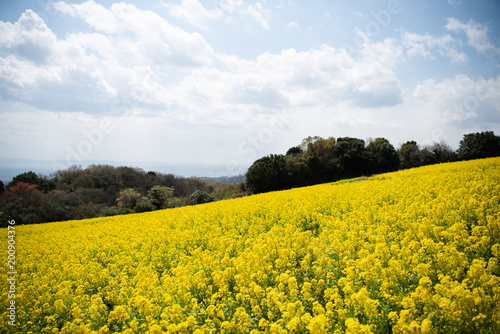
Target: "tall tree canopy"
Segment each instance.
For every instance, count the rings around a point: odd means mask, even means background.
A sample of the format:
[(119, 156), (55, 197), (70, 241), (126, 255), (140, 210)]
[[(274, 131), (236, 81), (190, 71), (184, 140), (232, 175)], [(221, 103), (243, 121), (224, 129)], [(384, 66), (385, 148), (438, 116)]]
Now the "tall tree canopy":
[(491, 157), (500, 156), (500, 136), (495, 136), (494, 131), (486, 131), (488, 132), (474, 133), (466, 134), (460, 142), (458, 153), (460, 159), (464, 160), (484, 158)]

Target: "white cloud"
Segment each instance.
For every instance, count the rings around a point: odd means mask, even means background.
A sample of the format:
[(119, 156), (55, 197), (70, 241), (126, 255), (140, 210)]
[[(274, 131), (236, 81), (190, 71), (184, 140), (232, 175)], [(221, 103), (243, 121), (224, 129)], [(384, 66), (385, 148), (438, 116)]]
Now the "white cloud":
[(114, 3), (109, 10), (93, 1), (88, 1), (81, 4), (68, 4), (60, 1), (54, 5), (57, 10), (82, 19), (93, 28), (101, 32), (109, 34), (115, 47), (120, 47), (132, 53), (138, 62), (158, 65), (167, 62), (180, 66), (197, 66), (211, 64), (214, 51), (199, 33), (189, 33), (177, 27), (173, 26), (157, 14), (148, 10), (141, 10), (130, 4), (120, 3)]
[(450, 31), (456, 33), (465, 33), (467, 37), (468, 46), (469, 45), (473, 47), (480, 53), (490, 55), (500, 55), (500, 49), (494, 46), (491, 42), (488, 35), (488, 28), (481, 24), (475, 22), (471, 19), (466, 23), (464, 23), (455, 18), (448, 18), (445, 28)]
[(381, 64), (391, 69), (395, 68), (398, 64), (404, 60), (404, 56), (403, 47), (399, 41), (393, 38), (388, 38), (380, 42), (365, 44), (364, 48), (360, 50), (361, 59), (365, 61), (374, 62)]
[[(468, 62), (469, 58), (465, 52), (461, 50), (464, 43), (461, 39), (452, 37), (449, 33), (438, 37), (428, 34), (420, 34), (403, 31), (401, 36), (403, 45), (406, 49), (406, 54), (410, 57), (419, 56), (434, 61), (436, 52), (441, 56), (449, 58), (451, 63), (460, 64), (464, 64)], [(491, 42), (488, 35), (488, 28), (470, 19), (466, 24), (454, 18), (448, 18), (447, 23), (444, 27), (446, 30), (456, 34), (463, 33), (467, 36), (467, 44), (475, 48), (478, 53), (490, 56), (496, 56), (500, 55), (500, 48), (495, 47)]]
[(203, 29), (207, 29), (207, 21), (222, 19), (229, 21), (239, 18), (243, 18), (248, 17), (257, 22), (266, 30), (270, 29), (271, 10), (265, 7), (261, 2), (257, 2), (249, 4), (241, 0), (220, 0), (217, 7), (213, 9), (206, 9), (200, 1), (196, 0), (181, 0), (181, 4), (168, 4), (162, 2), (165, 7), (169, 9), (170, 13), (175, 16), (183, 18), (189, 23)]
[(394, 105), (400, 102), (400, 95), (399, 84), (394, 72), (379, 62), (367, 59), (355, 59), (350, 56), (342, 49), (337, 49), (324, 45), (319, 49), (314, 49), (307, 52), (298, 52), (293, 49), (284, 50), (279, 54), (272, 54), (266, 53), (259, 56), (256, 61), (252, 62), (231, 57), (223, 57), (230, 71), (240, 77), (248, 79), (256, 85), (266, 85), (280, 92), (289, 102), (291, 106), (310, 105), (308, 104), (328, 105), (347, 100), (356, 105), (370, 107), (369, 102), (373, 102), (375, 107)]
[(168, 75), (194, 67), (210, 65), (213, 60), (214, 52), (200, 34), (187, 32), (170, 24), (153, 12), (140, 10), (131, 5), (117, 4), (108, 9), (90, 0), (81, 4), (67, 4), (61, 1), (54, 5), (56, 9), (69, 15), (82, 19), (98, 32), (68, 34), (59, 40), (39, 16), (31, 10), (26, 10), (16, 23), (0, 22), (0, 52), (8, 55), (0, 58), (0, 86), (2, 98), (6, 100), (18, 100), (47, 110), (77, 110), (93, 113), (109, 112), (121, 97), (125, 97), (128, 110), (146, 104), (154, 106), (168, 106), (166, 88), (155, 80), (153, 73), (164, 73)]
[(19, 59), (13, 56), (8, 56), (5, 58), (0, 58), (0, 77), (7, 85), (12, 84), (14, 89), (19, 88), (26, 88), (37, 87), (40, 83), (44, 83), (53, 81), (62, 83), (61, 73), (56, 67), (40, 67), (28, 61)]
[(13, 24), (9, 22), (0, 22), (0, 51), (13, 55), (37, 64), (45, 64), (53, 55), (53, 49), (56, 42), (56, 37), (39, 16), (31, 10), (28, 10), (21, 15), (18, 21)]
[(470, 124), (492, 124), (500, 122), (500, 77), (487, 79), (482, 78), (475, 80), (466, 75), (457, 75), (457, 76), (439, 81), (428, 79), (417, 85), (413, 92), (414, 97), (425, 102), (426, 106), (441, 123), (452, 123), (458, 126), (465, 126), (465, 121), (470, 127)]
[[(107, 33), (117, 33), (122, 31), (123, 27), (112, 12), (100, 4), (96, 4), (93, 0), (89, 0), (80, 4), (69, 4), (62, 1), (53, 4), (54, 9), (64, 14), (76, 17), (83, 18), (90, 26), (99, 31)], [(121, 4), (114, 4), (115, 8), (119, 6), (127, 6), (123, 3)], [(128, 5), (128, 6), (133, 7), (132, 5)]]
[(409, 57), (419, 56), (431, 60), (435, 59), (433, 52), (435, 49), (442, 56), (444, 56), (450, 59), (451, 63), (463, 64), (469, 60), (466, 54), (457, 50), (457, 48), (460, 44), (460, 41), (456, 40), (448, 34), (439, 37), (435, 37), (427, 33), (423, 35), (415, 33), (404, 32), (402, 35), (402, 42), (406, 49), (406, 52)]
[(270, 10), (264, 8), (261, 3), (256, 3), (248, 6), (247, 9), (248, 14), (255, 20), (261, 24), (263, 28), (267, 30), (270, 28), (269, 24), (271, 13), (270, 15)]
[[(235, 56), (220, 54), (216, 58), (225, 66), (221, 68), (205, 67), (194, 69), (188, 73), (177, 83), (164, 87), (159, 85), (147, 91), (148, 95), (144, 102), (156, 100), (161, 106), (159, 113), (173, 120), (194, 124), (201, 124), (215, 126), (242, 126), (253, 122), (261, 116), (271, 115), (282, 110), (298, 110), (312, 106), (329, 110), (336, 106), (347, 104), (368, 109), (393, 106), (402, 102), (399, 81), (390, 66), (365, 57), (354, 59), (341, 49), (336, 49), (325, 45), (320, 48), (302, 52), (292, 49), (284, 50), (278, 54), (264, 53), (255, 60), (246, 60)], [(372, 52), (381, 52), (381, 46), (376, 46)]]
[(357, 116), (353, 116), (352, 114), (342, 114), (331, 119), (330, 122), (333, 125), (340, 127), (347, 127), (368, 128), (372, 128), (378, 125), (376, 122), (371, 119), (365, 118), (361, 118)]
[(221, 9), (208, 10), (197, 0), (182, 0), (180, 4), (178, 5), (163, 3), (162, 4), (170, 10), (171, 14), (177, 17), (181, 17), (185, 19), (190, 23), (202, 29), (207, 29), (206, 21), (215, 20), (220, 18), (224, 15)]

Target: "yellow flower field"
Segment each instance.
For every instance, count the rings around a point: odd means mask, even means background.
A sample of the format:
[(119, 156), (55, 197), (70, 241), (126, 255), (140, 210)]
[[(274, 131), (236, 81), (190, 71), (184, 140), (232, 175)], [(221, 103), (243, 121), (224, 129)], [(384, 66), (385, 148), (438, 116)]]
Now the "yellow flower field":
[[(374, 333), (499, 333), (500, 326), (500, 157), (481, 160), (434, 165), (399, 172), (200, 205), (132, 215), (16, 227), (16, 332), (26, 333)], [(8, 322), (8, 281), (1, 281), (3, 320), (0, 325), (0, 332), (13, 331)], [(3, 248), (7, 251), (7, 230), (3, 229)], [(4, 273), (9, 272), (6, 258), (0, 266)]]

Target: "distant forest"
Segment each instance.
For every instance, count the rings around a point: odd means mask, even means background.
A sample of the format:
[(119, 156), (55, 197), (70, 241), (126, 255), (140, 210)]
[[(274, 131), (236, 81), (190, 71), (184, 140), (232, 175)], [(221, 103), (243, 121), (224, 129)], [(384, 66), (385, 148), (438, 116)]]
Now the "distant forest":
[[(170, 174), (165, 174), (129, 167), (117, 167), (106, 165), (91, 165), (85, 169), (75, 166), (57, 172), (49, 177), (37, 174), (31, 171), (17, 175), (6, 185), (0, 180), (0, 223), (5, 227), (7, 220), (13, 219), (18, 224), (29, 224), (136, 213), (210, 202), (216, 200), (228, 199), (246, 195), (244, 187), (243, 177), (219, 178), (227, 182), (221, 182), (216, 178), (206, 180), (196, 177), (183, 178)], [(231, 183), (239, 180), (240, 184)]]
[(362, 176), (370, 175), (433, 164), (463, 160), (500, 156), (500, 137), (495, 135), (491, 130), (486, 132), (466, 134), (460, 142), (459, 148), (455, 151), (444, 142), (436, 143), (432, 145), (421, 147), (414, 141), (409, 141), (403, 144), (396, 150), (390, 142), (384, 138), (369, 139), (368, 143), (360, 139), (348, 137), (333, 138), (309, 137), (303, 140), (301, 145), (291, 148), (284, 154), (273, 154), (257, 160), (249, 168), (246, 174), (246, 187), (248, 192), (257, 193), (280, 190)]
[(194, 177), (185, 178), (129, 167), (115, 167), (107, 165), (91, 165), (85, 169), (75, 166), (57, 172), (49, 177), (30, 172), (19, 174), (6, 185), (0, 180), (0, 224), (5, 227), (8, 220), (15, 220), (17, 224), (29, 224), (107, 216), (151, 211), (188, 205), (193, 205), (254, 194), (322, 183), (439, 163), (500, 156), (500, 138), (491, 131), (465, 134), (457, 151), (443, 142), (421, 147), (414, 141), (408, 141), (396, 149), (386, 138), (377, 138), (366, 141), (349, 137), (332, 138), (308, 137), (298, 146), (292, 147), (284, 154), (274, 154), (257, 159), (249, 168), (245, 176), (208, 179)]

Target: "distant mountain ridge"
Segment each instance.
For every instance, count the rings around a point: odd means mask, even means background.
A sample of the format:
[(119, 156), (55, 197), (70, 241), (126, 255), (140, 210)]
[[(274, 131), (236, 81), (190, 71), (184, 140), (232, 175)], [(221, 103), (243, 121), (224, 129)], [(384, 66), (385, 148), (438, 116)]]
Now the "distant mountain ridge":
[(235, 176), (231, 176), (211, 177), (202, 177), (200, 178), (206, 181), (210, 181), (226, 183), (237, 184), (244, 182), (245, 182), (245, 176), (242, 174)]

